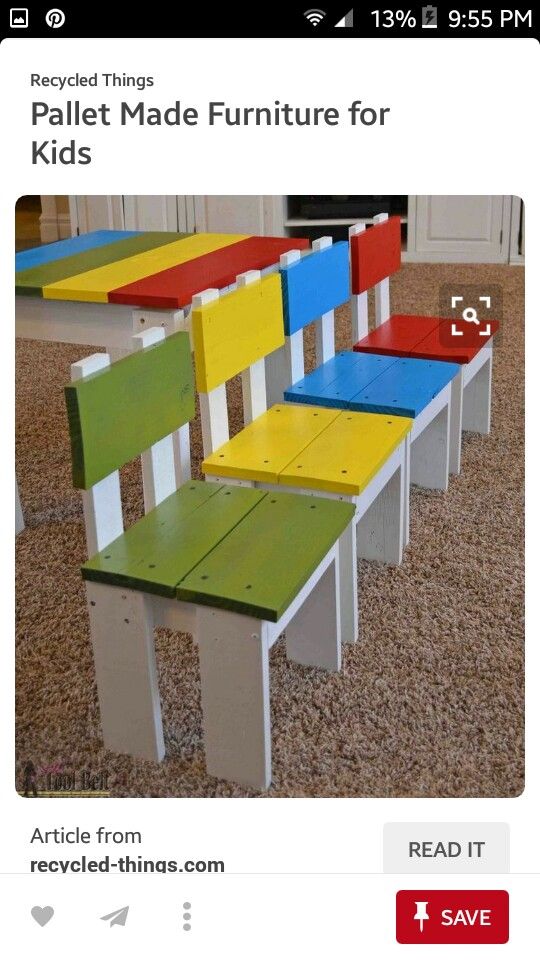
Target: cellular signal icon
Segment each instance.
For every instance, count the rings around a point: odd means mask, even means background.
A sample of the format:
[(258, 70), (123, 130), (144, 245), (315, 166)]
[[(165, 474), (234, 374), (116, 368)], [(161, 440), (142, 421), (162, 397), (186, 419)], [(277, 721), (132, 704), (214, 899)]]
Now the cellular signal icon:
[(321, 21), (325, 18), (326, 12), (322, 10), (318, 9), (310, 9), (305, 11), (303, 15), (311, 24), (314, 27), (318, 26)]
[(354, 24), (354, 7), (349, 12), (335, 24), (335, 28), (353, 28)]

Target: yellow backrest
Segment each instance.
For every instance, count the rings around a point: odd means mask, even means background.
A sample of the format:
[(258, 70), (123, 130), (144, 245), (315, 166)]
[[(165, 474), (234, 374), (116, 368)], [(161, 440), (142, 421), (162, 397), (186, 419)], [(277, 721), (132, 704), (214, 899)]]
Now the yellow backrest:
[(282, 297), (280, 275), (276, 273), (237, 289), (193, 310), (192, 315), (192, 330), (195, 358), (196, 383), (198, 391), (207, 393), (242, 371), (284, 344), (284, 331)]

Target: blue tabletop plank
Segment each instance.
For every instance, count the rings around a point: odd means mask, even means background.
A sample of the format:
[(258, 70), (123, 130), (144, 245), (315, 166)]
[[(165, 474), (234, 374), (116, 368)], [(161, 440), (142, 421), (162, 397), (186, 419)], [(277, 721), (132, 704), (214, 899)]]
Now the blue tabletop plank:
[(409, 358), (398, 358), (396, 362), (389, 367), (366, 387), (347, 402), (347, 407), (352, 410), (377, 413), (394, 414), (413, 418), (417, 416), (443, 388), (449, 384), (460, 369), (459, 364), (437, 361), (431, 361)]
[(135, 236), (139, 235), (141, 231), (98, 230), (19, 252), (15, 258), (15, 268), (17, 272), (39, 266), (46, 263), (50, 263), (72, 255), (80, 253)]
[(329, 360), (289, 388), (284, 395), (286, 401), (297, 402), (337, 408), (347, 408), (347, 402), (391, 365), (398, 362), (398, 358), (391, 356), (355, 353), (351, 351), (344, 351)]
[(285, 332), (288, 336), (302, 328), (349, 299), (349, 265), (348, 242), (342, 241), (329, 247), (308, 254), (289, 266), (280, 270), (282, 282)]

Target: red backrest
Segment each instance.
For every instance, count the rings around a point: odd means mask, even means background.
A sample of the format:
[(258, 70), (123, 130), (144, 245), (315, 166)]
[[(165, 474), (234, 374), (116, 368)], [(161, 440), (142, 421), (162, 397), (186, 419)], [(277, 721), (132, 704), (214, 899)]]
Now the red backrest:
[(350, 240), (351, 258), (351, 282), (353, 294), (359, 294), (364, 292), (387, 277), (399, 270), (401, 265), (401, 221), (399, 216), (392, 216), (387, 220), (376, 224), (359, 234), (353, 235)]

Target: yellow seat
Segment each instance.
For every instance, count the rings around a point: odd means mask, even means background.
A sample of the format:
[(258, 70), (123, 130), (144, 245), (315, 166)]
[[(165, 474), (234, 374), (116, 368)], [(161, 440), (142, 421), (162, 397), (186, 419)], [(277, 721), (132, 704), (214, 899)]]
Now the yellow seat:
[(202, 469), (205, 474), (353, 495), (359, 495), (412, 428), (411, 418), (345, 411), (308, 405), (279, 404), (272, 407), (203, 461)]

